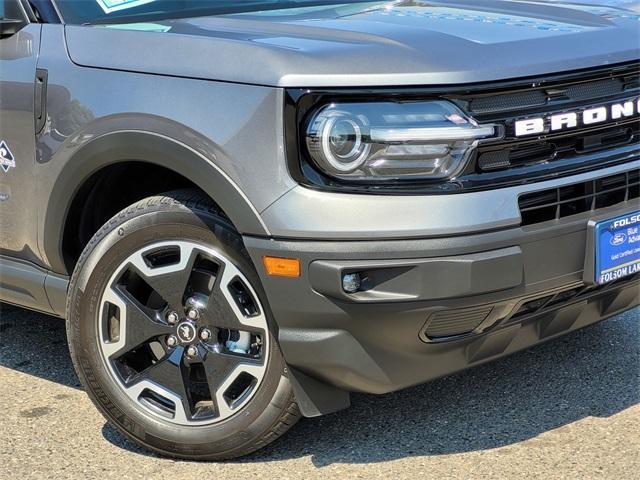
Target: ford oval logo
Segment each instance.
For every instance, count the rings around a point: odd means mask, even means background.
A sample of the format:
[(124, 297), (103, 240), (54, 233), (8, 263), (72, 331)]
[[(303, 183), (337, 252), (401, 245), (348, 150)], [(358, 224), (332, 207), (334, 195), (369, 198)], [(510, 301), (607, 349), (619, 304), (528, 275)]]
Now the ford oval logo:
[(612, 236), (610, 240), (610, 244), (613, 246), (618, 246), (624, 243), (625, 243), (627, 236), (623, 233), (617, 233)]

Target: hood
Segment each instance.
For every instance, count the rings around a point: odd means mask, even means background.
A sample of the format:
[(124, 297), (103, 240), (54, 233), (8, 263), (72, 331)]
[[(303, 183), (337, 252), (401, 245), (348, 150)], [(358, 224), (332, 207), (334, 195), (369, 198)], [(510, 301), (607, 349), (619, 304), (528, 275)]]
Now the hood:
[(102, 26), (67, 26), (65, 30), (69, 54), (73, 62), (84, 66), (282, 87), (346, 87), (460, 84), (534, 76), (624, 62), (640, 58), (640, 1), (614, 0), (602, 5), (586, 0), (580, 2), (483, 0), (438, 2), (401, 0), (393, 2), (375, 2), (299, 8), (143, 23)]

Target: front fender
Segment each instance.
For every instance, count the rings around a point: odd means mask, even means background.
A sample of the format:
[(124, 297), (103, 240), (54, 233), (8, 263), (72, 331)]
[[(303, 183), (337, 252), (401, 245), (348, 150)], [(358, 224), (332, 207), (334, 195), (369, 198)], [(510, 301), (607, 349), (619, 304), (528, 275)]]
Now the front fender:
[(69, 210), (75, 196), (83, 185), (94, 173), (107, 166), (126, 161), (139, 161), (157, 165), (176, 172), (190, 180), (217, 202), (242, 234), (269, 235), (269, 231), (262, 221), (257, 210), (234, 182), (213, 161), (214, 152), (203, 153), (207, 145), (201, 141), (194, 147), (160, 133), (149, 131), (122, 129), (110, 132), (107, 125), (104, 133), (95, 133), (80, 132), (67, 139), (65, 147), (58, 152), (66, 158), (60, 160), (64, 166), (60, 171), (53, 186), (46, 209), (40, 247), (54, 272), (67, 273), (62, 255), (62, 242), (65, 224)]

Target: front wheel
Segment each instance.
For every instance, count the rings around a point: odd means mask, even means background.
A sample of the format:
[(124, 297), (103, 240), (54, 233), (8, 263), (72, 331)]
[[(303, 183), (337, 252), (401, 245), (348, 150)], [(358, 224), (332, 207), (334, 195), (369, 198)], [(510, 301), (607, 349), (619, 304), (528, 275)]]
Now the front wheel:
[(166, 455), (194, 459), (225, 459), (241, 456), (260, 448), (284, 433), (300, 416), (286, 372), (286, 367), (273, 333), (275, 329), (256, 272), (245, 251), (240, 237), (221, 213), (201, 193), (182, 191), (147, 198), (119, 213), (97, 232), (81, 256), (71, 280), (67, 309), (67, 330), (72, 357), (78, 374), (91, 399), (108, 420), (128, 438)]

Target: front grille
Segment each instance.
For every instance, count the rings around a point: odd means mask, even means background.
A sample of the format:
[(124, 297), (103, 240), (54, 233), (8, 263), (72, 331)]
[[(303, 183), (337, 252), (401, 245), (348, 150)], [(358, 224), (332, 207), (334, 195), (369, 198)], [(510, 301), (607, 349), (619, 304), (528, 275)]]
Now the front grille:
[(519, 196), (519, 207), (523, 225), (529, 225), (558, 219), (611, 206), (640, 197), (640, 170), (633, 170), (618, 174), (592, 180), (526, 194)]
[[(515, 122), (520, 119), (535, 117), (547, 118), (551, 114), (572, 111), (631, 100), (635, 102), (640, 94), (640, 64), (635, 63), (619, 66), (602, 68), (565, 77), (542, 79), (504, 88), (495, 87), (487, 91), (474, 91), (461, 95), (452, 95), (448, 97), (471, 114), (480, 123), (495, 123), (504, 127), (505, 136), (502, 140), (483, 142), (479, 145), (475, 159), (469, 165), (462, 176), (477, 184), (485, 183), (487, 178), (493, 179), (493, 186), (511, 182), (519, 175), (521, 180), (529, 182), (535, 179), (562, 171), (571, 174), (583, 167), (602, 168), (606, 150), (632, 145), (637, 153), (637, 146), (640, 142), (640, 123), (638, 115), (596, 125), (585, 125), (529, 137), (516, 137), (514, 131)], [(605, 152), (597, 155), (599, 164), (592, 153)]]
[(469, 102), (469, 110), (471, 114), (476, 116), (486, 114), (500, 113), (514, 111), (518, 111), (524, 108), (543, 106), (546, 104), (547, 96), (542, 90), (532, 90), (530, 91), (492, 95), (476, 98), (472, 98)]
[(477, 169), (485, 174), (495, 171), (508, 170), (512, 171), (517, 168), (540, 164), (546, 164), (553, 169), (553, 164), (568, 159), (578, 159), (592, 153), (626, 145), (637, 144), (640, 139), (640, 123), (636, 120), (617, 125), (594, 128), (586, 131), (571, 131), (542, 140), (514, 142), (508, 145), (479, 151), (477, 158)]
[(469, 111), (474, 116), (490, 114), (497, 114), (511, 112), (521, 115), (522, 110), (534, 107), (543, 107), (557, 100), (562, 100), (566, 102), (575, 101), (580, 101), (605, 98), (622, 94), (631, 84), (625, 80), (625, 73), (612, 78), (591, 80), (554, 86), (542, 86), (538, 88), (532, 88), (525, 91), (505, 92), (499, 92), (472, 99), (469, 103)]

